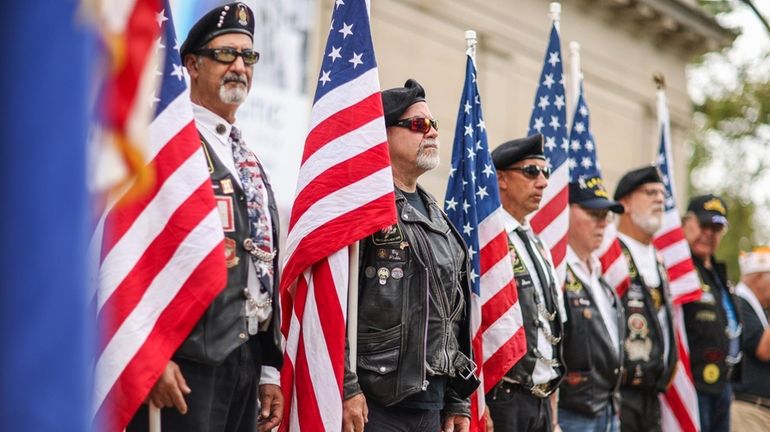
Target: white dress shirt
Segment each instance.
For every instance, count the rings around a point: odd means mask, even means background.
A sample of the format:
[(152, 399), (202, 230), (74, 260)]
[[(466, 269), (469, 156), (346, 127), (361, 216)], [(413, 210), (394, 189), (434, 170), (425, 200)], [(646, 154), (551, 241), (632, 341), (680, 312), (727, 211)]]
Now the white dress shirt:
[(569, 266), (575, 275), (583, 284), (593, 298), (612, 343), (615, 348), (617, 353), (619, 353), (619, 341), (622, 336), (619, 333), (617, 317), (617, 311), (606, 288), (602, 286), (599, 279), (601, 275), (601, 265), (598, 258), (594, 253), (590, 254), (589, 259), (589, 267), (578, 257), (572, 248), (568, 244), (566, 259)]
[[(524, 265), (531, 276), (533, 283), (533, 289), (538, 291), (541, 299), (544, 299), (544, 292), (538, 277), (536, 268), (532, 257), (530, 257), (522, 240), (514, 231), (521, 226), (526, 230), (531, 230), (528, 224), (522, 225), (506, 211), (502, 212), (506, 232), (520, 256)], [(543, 328), (548, 328), (551, 324), (538, 312), (538, 318), (541, 323), (537, 330), (537, 348), (542, 356), (548, 360), (554, 359), (554, 353), (553, 346), (545, 337)], [(532, 374), (533, 385), (545, 384), (557, 378), (558, 374), (555, 369), (543, 361), (539, 359), (535, 364), (534, 370)], [(549, 281), (556, 279), (552, 271), (552, 265), (545, 265), (543, 258), (536, 253), (534, 258), (544, 270)], [(537, 244), (531, 243), (533, 250), (538, 250)], [(558, 299), (553, 299), (558, 304), (562, 304)], [(565, 317), (565, 313), (560, 313), (560, 316)], [(546, 259), (551, 259), (549, 255)]]
[[(622, 233), (618, 232), (619, 237), (627, 247), (636, 265), (639, 274), (647, 287), (652, 288), (658, 288), (661, 284), (660, 276), (658, 270), (657, 251), (652, 244), (644, 244)], [(662, 307), (658, 313), (658, 318), (663, 335), (664, 347), (664, 358), (668, 358), (668, 355), (671, 343), (667, 329), (669, 328), (668, 318), (666, 314), (666, 308)], [(661, 295), (665, 294), (661, 291)]]
[[(193, 112), (197, 128), (211, 148), (220, 162), (230, 171), (238, 185), (241, 185), (239, 174), (235, 166), (232, 149), (229, 139), (230, 132), (233, 126), (238, 127), (237, 123), (233, 125), (208, 109), (193, 103)], [(247, 287), (258, 303), (264, 303), (271, 297), (271, 293), (261, 291), (259, 281), (256, 274), (256, 269), (252, 262), (248, 269)], [(280, 385), (280, 374), (276, 368), (263, 365), (261, 371), (260, 384), (271, 384)], [(260, 329), (264, 329), (269, 325), (272, 312), (269, 307), (265, 314), (259, 315), (260, 323)], [(263, 202), (267, 205), (269, 201), (267, 192), (263, 189)], [(271, 227), (270, 213), (266, 212), (267, 220)], [(217, 132), (218, 125), (223, 132)]]

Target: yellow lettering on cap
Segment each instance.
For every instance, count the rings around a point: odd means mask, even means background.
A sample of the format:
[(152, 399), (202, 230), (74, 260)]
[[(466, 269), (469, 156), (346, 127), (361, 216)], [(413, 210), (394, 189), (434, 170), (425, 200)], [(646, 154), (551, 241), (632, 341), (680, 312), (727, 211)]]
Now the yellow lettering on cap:
[(722, 215), (726, 215), (726, 210), (720, 200), (716, 198), (714, 198), (704, 203), (703, 208), (709, 211), (716, 211)]

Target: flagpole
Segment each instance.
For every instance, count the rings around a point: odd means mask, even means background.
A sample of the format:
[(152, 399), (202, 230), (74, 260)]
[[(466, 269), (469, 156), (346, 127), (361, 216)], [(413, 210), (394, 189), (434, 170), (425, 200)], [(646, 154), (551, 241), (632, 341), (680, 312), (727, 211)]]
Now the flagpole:
[(476, 57), (477, 35), (474, 30), (466, 30), (465, 34), (466, 44), (466, 54), (472, 58), (475, 64)]
[(560, 3), (556, 2), (552, 2), (550, 5), (550, 18), (559, 33), (560, 31), (560, 17), (562, 8)]
[(161, 421), (160, 408), (155, 406), (152, 402), (148, 402), (148, 406), (149, 428), (149, 432), (161, 432)]
[(570, 123), (574, 123), (574, 116), (578, 106), (578, 101), (582, 79), (581, 66), (580, 44), (573, 40), (570, 44), (570, 75), (571, 79), (570, 88), (570, 97), (573, 103), (572, 110), (568, 111), (568, 114), (572, 116)]
[(359, 292), (358, 294), (359, 265), (358, 261), (359, 247), (358, 242), (355, 242), (348, 247), (349, 255), (349, 261), (348, 302), (347, 327), (347, 334), (349, 354), (349, 364), (350, 370), (356, 371), (357, 347), (357, 338), (358, 304)]

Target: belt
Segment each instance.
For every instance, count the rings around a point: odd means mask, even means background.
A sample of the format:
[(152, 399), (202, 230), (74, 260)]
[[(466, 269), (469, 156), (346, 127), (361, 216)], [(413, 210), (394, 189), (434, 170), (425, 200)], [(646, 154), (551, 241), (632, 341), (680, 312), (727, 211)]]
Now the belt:
[(770, 409), (770, 398), (766, 398), (749, 394), (743, 393), (735, 393), (735, 399), (741, 401), (745, 402), (765, 408)]
[(525, 391), (528, 391), (534, 396), (541, 399), (546, 398), (554, 392), (555, 388), (552, 384), (554, 381), (548, 383), (540, 384), (535, 384), (531, 386), (533, 387), (528, 387), (521, 383), (508, 377), (504, 376), (501, 381), (499, 385), (506, 384), (510, 385), (513, 387), (517, 387)]

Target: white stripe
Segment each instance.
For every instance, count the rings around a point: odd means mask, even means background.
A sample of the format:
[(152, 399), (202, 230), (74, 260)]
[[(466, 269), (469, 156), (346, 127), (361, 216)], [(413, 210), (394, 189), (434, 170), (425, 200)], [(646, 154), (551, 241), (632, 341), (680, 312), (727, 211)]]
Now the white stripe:
[(213, 210), (194, 228), (180, 244), (169, 261), (153, 280), (144, 295), (107, 344), (97, 361), (95, 367), (96, 384), (94, 394), (93, 414), (95, 414), (119, 376), (147, 339), (160, 315), (174, 298), (185, 282), (202, 261), (221, 241), (221, 225), (217, 211)]
[(511, 260), (509, 254), (505, 254), (502, 258), (484, 273), (480, 276), (480, 293), (482, 304), (486, 304), (491, 299), (502, 289), (514, 279)]
[(483, 358), (485, 361), (493, 356), (523, 325), (523, 320), (520, 303), (517, 301), (498, 319), (487, 328), (483, 335), (482, 349), (483, 351)]
[(628, 271), (628, 266), (625, 257), (621, 253), (610, 265), (603, 274), (605, 280), (613, 289), (617, 289), (619, 285), (629, 278)]
[[(334, 366), (330, 358), (323, 328), (323, 323), (319, 317), (315, 294), (315, 281), (311, 280), (303, 317), (303, 335), (302, 342), (305, 349), (309, 375), (312, 382), (313, 389), (320, 414), (326, 430), (340, 430), (342, 426), (342, 402), (338, 391), (339, 389), (334, 370)], [(323, 305), (324, 309), (335, 308), (340, 308), (340, 304), (332, 305)], [(338, 309), (337, 313), (342, 313)]]
[[(186, 87), (185, 90), (174, 99), (169, 104), (150, 124), (149, 129), (150, 142), (151, 144), (148, 155), (150, 160), (154, 159), (161, 150), (183, 129), (194, 121), (189, 91)], [(202, 150), (200, 151), (201, 161), (204, 162)], [(198, 143), (198, 136), (196, 135), (192, 138)]]
[(331, 116), (338, 112), (347, 108), (376, 93), (380, 93), (380, 88), (377, 68), (373, 68), (357, 78), (346, 83), (334, 89), (316, 101), (312, 108), (310, 125), (309, 130), (311, 131), (317, 126)]
[(674, 301), (683, 296), (696, 292), (700, 289), (700, 281), (695, 271), (692, 271), (674, 280), (670, 281), (670, 289), (672, 300)]
[(556, 168), (550, 177), (548, 185), (544, 190), (540, 208), (542, 208), (555, 197), (565, 188), (568, 186), (569, 178), (568, 165), (565, 163)]
[[(338, 137), (323, 146), (302, 164), (297, 186), (297, 195), (312, 181), (327, 170), (343, 161), (346, 161), (370, 149), (387, 141), (383, 116), (378, 118), (344, 135)], [(326, 126), (333, 130), (336, 125), (331, 124)]]
[(286, 245), (286, 263), (291, 260), (298, 245), (302, 239), (326, 223), (338, 217), (363, 206), (393, 191), (392, 171), (390, 165), (370, 175), (363, 179), (339, 189), (317, 201), (303, 213), (287, 236)]
[(666, 266), (670, 267), (683, 261), (691, 259), (691, 254), (686, 239), (682, 239), (660, 250)]
[(478, 238), (480, 250), (484, 248), (489, 242), (505, 231), (502, 213), (502, 207), (499, 207), (478, 224)]
[[(297, 397), (297, 392), (296, 385), (293, 385), (292, 390), (292, 402), (290, 406), (291, 407), (290, 414), (290, 423), (289, 432), (296, 431), (301, 431), (299, 423), (298, 410), (298, 404), (296, 403)], [(295, 384), (296, 382), (296, 373), (295, 375)]]
[[(167, 179), (154, 198), (136, 219), (131, 226), (103, 260), (100, 270), (99, 281), (99, 290), (97, 296), (97, 311), (101, 310), (103, 305), (133, 268), (154, 239), (165, 229), (167, 221), (180, 206), (200, 185), (209, 180), (208, 173), (196, 154), (189, 158)], [(222, 240), (221, 222), (218, 221), (219, 230), (218, 234), (212, 233), (212, 238), (218, 242)]]
[(569, 208), (564, 206), (564, 209), (538, 234), (541, 240), (551, 249), (560, 241), (566, 237), (569, 223)]
[[(113, 34), (124, 34), (127, 25), (130, 17), (135, 7), (136, 0), (103, 0), (95, 4), (99, 7), (98, 14), (99, 12), (103, 22), (109, 31)], [(84, 8), (86, 3), (83, 3)]]
[(349, 249), (346, 247), (334, 253), (327, 258), (331, 273), (336, 289), (337, 299), (344, 322), (347, 323), (347, 306), (349, 282)]

